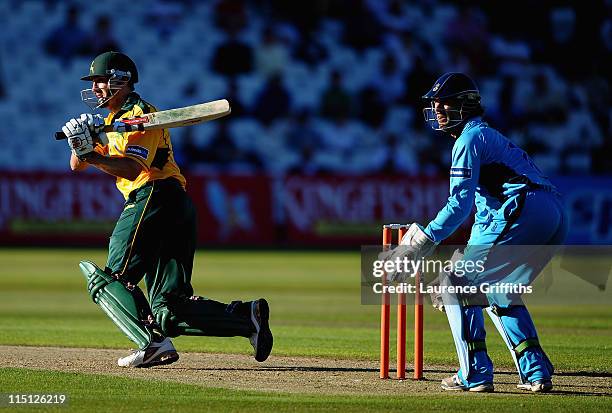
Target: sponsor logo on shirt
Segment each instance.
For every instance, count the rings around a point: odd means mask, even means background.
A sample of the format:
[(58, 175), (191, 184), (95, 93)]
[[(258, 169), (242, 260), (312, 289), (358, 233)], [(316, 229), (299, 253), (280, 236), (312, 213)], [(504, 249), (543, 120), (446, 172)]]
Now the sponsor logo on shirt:
[(145, 148), (141, 146), (135, 145), (128, 145), (126, 149), (125, 153), (134, 155), (146, 160), (148, 157), (148, 153), (149, 153), (148, 149)]
[(452, 167), (450, 170), (450, 175), (451, 177), (462, 178), (471, 178), (472, 174), (472, 169), (468, 168)]

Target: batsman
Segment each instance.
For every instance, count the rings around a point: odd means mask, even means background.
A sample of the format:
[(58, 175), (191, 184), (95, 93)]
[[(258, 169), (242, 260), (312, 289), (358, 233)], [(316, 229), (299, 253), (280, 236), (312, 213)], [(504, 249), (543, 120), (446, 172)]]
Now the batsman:
[[(480, 93), (474, 81), (465, 74), (453, 72), (442, 75), (423, 97), (426, 105), (423, 111), (425, 120), (433, 129), (454, 138), (450, 171), (450, 194), (446, 204), (426, 227), (412, 224), (393, 254), (418, 258), (428, 255), (438, 243), (450, 236), (467, 218), (475, 205), (475, 220), (468, 243), (462, 254), (456, 253), (452, 260), (485, 262), (484, 269), (467, 273), (463, 281), (475, 286), (486, 282), (529, 285), (551, 259), (556, 247), (562, 244), (567, 234), (568, 222), (558, 192), (525, 152), (484, 121)], [(519, 373), (519, 389), (537, 392), (546, 392), (552, 389), (553, 366), (540, 343), (537, 332), (529, 312), (521, 300), (509, 301), (505, 295), (484, 293), (484, 302), (476, 296), (442, 296), (443, 303), (433, 302), (446, 312), (454, 339), (460, 366), (458, 372), (441, 383), (443, 389), (478, 392), (493, 392), (493, 364), (487, 353), (483, 313), (484, 306), (507, 346)]]
[[(82, 100), (93, 110), (102, 108), (110, 111), (105, 118), (98, 114), (85, 113), (68, 121), (62, 128), (71, 150), (70, 167), (75, 172), (92, 166), (116, 178), (116, 186), (125, 198), (125, 204), (110, 238), (107, 261), (104, 269), (89, 261), (81, 261), (80, 268), (85, 277), (90, 297), (138, 348), (129, 355), (118, 360), (118, 365), (124, 367), (149, 367), (174, 363), (179, 356), (170, 338), (182, 335), (223, 336), (240, 336), (249, 338), (257, 361), (261, 362), (267, 359), (272, 349), (273, 337), (269, 327), (269, 306), (264, 298), (248, 302), (236, 301), (226, 304), (195, 295), (191, 283), (196, 241), (196, 210), (186, 191), (186, 181), (175, 161), (169, 131), (165, 129), (127, 132), (102, 132), (103, 127), (117, 120), (154, 112), (156, 108), (142, 99), (134, 90), (139, 77), (135, 63), (125, 54), (113, 51), (100, 54), (91, 63), (88, 74), (81, 78), (91, 86), (81, 92)], [(137, 284), (144, 280), (148, 298)]]

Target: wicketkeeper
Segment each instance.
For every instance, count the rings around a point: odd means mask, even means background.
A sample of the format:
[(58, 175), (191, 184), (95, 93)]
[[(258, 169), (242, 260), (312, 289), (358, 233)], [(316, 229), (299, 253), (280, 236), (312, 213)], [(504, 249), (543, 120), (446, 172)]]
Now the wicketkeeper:
[[(425, 227), (412, 223), (396, 253), (418, 258), (431, 253), (435, 246), (454, 232), (469, 215), (474, 205), (476, 209), (475, 220), (469, 241), (462, 258), (465, 262), (485, 260), (484, 272), (473, 271), (465, 275), (463, 282), (476, 286), (489, 280), (515, 285), (529, 285), (551, 259), (556, 246), (561, 245), (566, 237), (568, 224), (558, 193), (551, 183), (540, 171), (526, 153), (482, 120), (483, 110), (479, 90), (472, 79), (461, 73), (447, 73), (440, 77), (423, 97), (427, 104), (424, 110), (425, 121), (435, 130), (444, 132), (455, 139), (450, 170), (450, 197), (435, 219)], [(509, 300), (502, 294), (486, 294), (484, 305), (473, 297), (447, 295), (443, 304), (433, 303), (446, 311), (455, 343), (460, 367), (457, 373), (442, 381), (442, 389), (484, 392), (493, 391), (493, 364), (487, 353), (482, 307), (485, 307), (509, 349), (519, 372), (519, 388), (536, 392), (552, 390), (553, 366), (542, 348), (533, 322), (527, 309), (520, 300)]]
[[(180, 358), (169, 337), (182, 335), (223, 336), (242, 336), (250, 339), (257, 362), (267, 360), (274, 341), (268, 324), (269, 308), (265, 299), (247, 302), (236, 301), (226, 304), (195, 295), (190, 282), (196, 245), (196, 210), (185, 190), (186, 181), (175, 162), (169, 130), (159, 130), (103, 133), (102, 128), (118, 119), (140, 116), (156, 111), (155, 107), (143, 100), (133, 89), (139, 78), (136, 66), (127, 55), (116, 52), (105, 52), (96, 57), (90, 65), (88, 74), (80, 79), (90, 82), (91, 87), (81, 92), (82, 100), (93, 109), (104, 108), (110, 112), (107, 117), (88, 113), (67, 122), (61, 129), (67, 137), (71, 152), (70, 166), (73, 171), (80, 171), (91, 165), (116, 178), (116, 185), (127, 201), (110, 238), (108, 260), (103, 270), (90, 261), (82, 261), (79, 266), (86, 279), (90, 296), (112, 320), (139, 348), (130, 355), (119, 359), (117, 364), (124, 367), (148, 367), (173, 363)], [(149, 300), (137, 284), (144, 279)]]

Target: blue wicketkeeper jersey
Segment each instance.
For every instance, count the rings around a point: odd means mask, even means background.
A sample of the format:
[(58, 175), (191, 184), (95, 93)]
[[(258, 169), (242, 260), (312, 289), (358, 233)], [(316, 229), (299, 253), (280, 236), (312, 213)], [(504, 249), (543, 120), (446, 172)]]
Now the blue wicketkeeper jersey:
[(520, 193), (530, 186), (551, 189), (555, 189), (548, 179), (535, 165), (526, 153), (485, 122), (478, 116), (467, 122), (461, 134), (457, 139), (452, 149), (452, 165), (450, 169), (450, 194), (447, 203), (425, 229), (425, 233), (436, 242), (441, 241), (449, 236), (461, 225), (471, 212), (472, 206), (476, 206), (475, 224), (484, 224), (496, 215), (502, 205), (507, 199)]

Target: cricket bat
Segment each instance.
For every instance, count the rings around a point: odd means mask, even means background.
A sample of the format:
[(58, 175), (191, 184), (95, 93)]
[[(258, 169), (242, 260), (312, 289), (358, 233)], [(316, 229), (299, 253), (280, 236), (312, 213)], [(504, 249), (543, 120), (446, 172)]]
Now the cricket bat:
[[(120, 132), (143, 131), (157, 129), (163, 129), (194, 125), (220, 118), (231, 113), (231, 109), (228, 101), (223, 99), (185, 107), (155, 112), (135, 117), (121, 119), (116, 121), (110, 125), (106, 125), (103, 130), (105, 132)], [(58, 140), (66, 139), (66, 135), (61, 131), (55, 133), (55, 138)]]

